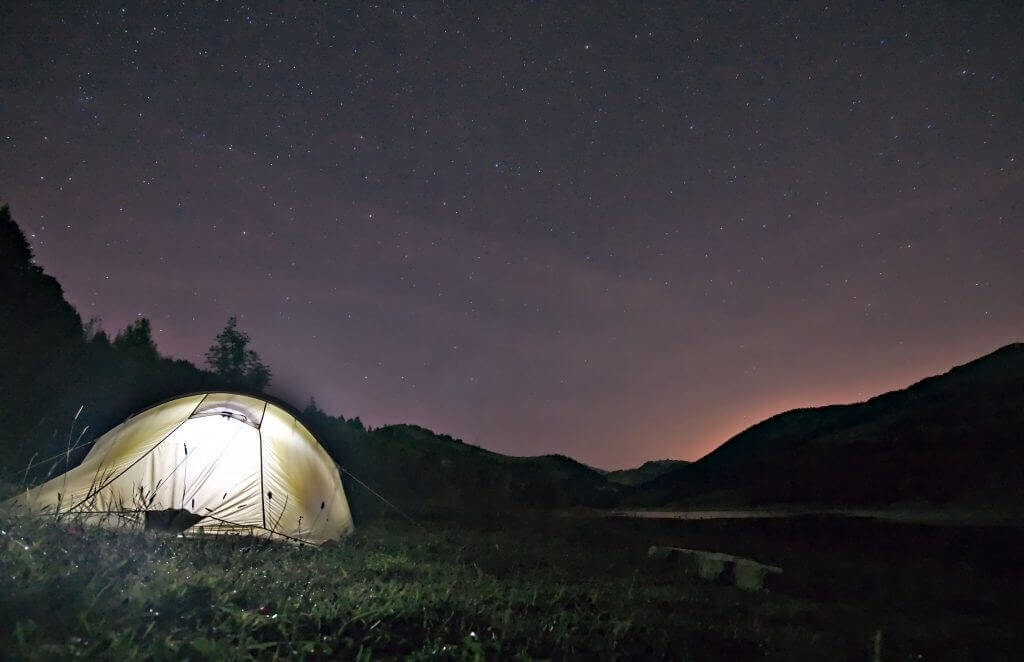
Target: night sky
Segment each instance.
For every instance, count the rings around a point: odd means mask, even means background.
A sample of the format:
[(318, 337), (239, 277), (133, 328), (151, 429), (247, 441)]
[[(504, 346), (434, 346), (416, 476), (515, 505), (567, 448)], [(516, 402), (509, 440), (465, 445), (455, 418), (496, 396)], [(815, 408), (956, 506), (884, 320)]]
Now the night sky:
[(198, 362), (231, 313), (274, 372), (273, 393), (373, 424), (414, 422), (506, 454), (562, 453), (611, 469), (664, 457), (695, 459), (748, 425), (787, 408), (864, 399), (1024, 338), (1024, 17), (1020, 3), (747, 5), (619, 4), (402, 4), (339, 8), (301, 4), (197, 5), (14, 3), (0, 5), (0, 196), (29, 235), (39, 264), (58, 279), (85, 320), (96, 315), (111, 334), (141, 315), (151, 318), (160, 352)]

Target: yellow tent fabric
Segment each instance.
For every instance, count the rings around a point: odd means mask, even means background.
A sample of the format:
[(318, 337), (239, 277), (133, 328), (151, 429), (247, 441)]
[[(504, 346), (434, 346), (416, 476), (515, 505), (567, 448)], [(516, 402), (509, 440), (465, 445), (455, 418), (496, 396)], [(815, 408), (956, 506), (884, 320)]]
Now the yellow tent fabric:
[(234, 393), (200, 393), (172, 399), (134, 415), (99, 438), (80, 465), (11, 501), (36, 513), (75, 516), (104, 526), (142, 528), (157, 514), (170, 515), (190, 524), (183, 534), (244, 534), (317, 544), (341, 538), (353, 530), (353, 521), (336, 466), (314, 437), (290, 412), (265, 399)]

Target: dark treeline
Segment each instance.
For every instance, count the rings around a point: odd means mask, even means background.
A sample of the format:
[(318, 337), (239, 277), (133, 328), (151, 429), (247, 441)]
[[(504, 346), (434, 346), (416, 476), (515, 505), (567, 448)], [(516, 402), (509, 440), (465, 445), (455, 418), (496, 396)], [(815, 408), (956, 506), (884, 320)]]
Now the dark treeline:
[[(80, 448), (70, 456), (71, 466), (87, 453), (90, 442), (132, 414), (162, 400), (190, 391), (221, 389), (260, 393), (268, 385), (272, 372), (248, 346), (250, 339), (231, 317), (205, 357), (209, 369), (160, 355), (152, 337), (149, 320), (141, 317), (111, 339), (96, 321), (85, 322), (65, 298), (60, 284), (34, 263), (31, 247), (6, 206), (0, 209), (0, 431), (0, 460), (9, 475), (79, 442)], [(404, 512), (418, 518), (449, 515), (486, 517), (498, 510), (610, 504), (615, 490), (599, 472), (563, 456), (512, 459), (415, 426), (398, 425), (369, 430), (360, 420), (325, 413), (311, 400), (301, 417), (345, 471), (342, 478), (355, 517), (394, 511), (351, 477), (357, 475)], [(54, 463), (48, 462), (25, 474), (29, 483), (44, 476)], [(66, 469), (62, 459), (56, 470)]]
[[(662, 462), (606, 475), (562, 455), (522, 458), (500, 455), (414, 425), (391, 425), (369, 430), (359, 419), (325, 413), (311, 400), (301, 417), (343, 470), (343, 482), (356, 519), (393, 510), (352, 477), (357, 476), (402, 511), (414, 517), (492, 517), (495, 512), (633, 503), (646, 506), (809, 504), (878, 506), (895, 503), (1007, 504), (1019, 501), (1023, 483), (1021, 466), (1024, 345), (1011, 345), (947, 373), (859, 404), (798, 410), (778, 415), (739, 434), (711, 454), (694, 463)], [(206, 357), (207, 369), (159, 355), (148, 320), (140, 318), (111, 338), (94, 322), (85, 323), (64, 297), (60, 284), (34, 263), (29, 243), (4, 206), (0, 211), (0, 456), (7, 476), (82, 440), (82, 447), (69, 458), (72, 466), (86, 454), (88, 443), (130, 415), (164, 399), (199, 389), (263, 392), (272, 376), (233, 317), (214, 339)], [(64, 466), (43, 463), (37, 471), (24, 473), (28, 483)]]
[[(622, 487), (611, 483), (599, 472), (568, 457), (557, 455), (519, 458), (501, 455), (415, 425), (399, 424), (367, 430), (359, 420), (328, 415), (311, 403), (303, 412), (302, 419), (343, 468), (343, 483), (356, 521), (369, 515), (395, 514), (366, 488), (371, 488), (413, 518), (453, 517), (489, 522), (497, 511), (509, 517), (511, 513), (578, 507), (606, 507), (616, 504)], [(362, 478), (369, 486), (354, 481), (353, 476)]]
[[(34, 456), (37, 460), (65, 450), (71, 442), (85, 444), (134, 412), (179, 393), (203, 389), (238, 388), (253, 391), (265, 387), (270, 372), (246, 346), (248, 339), (232, 318), (211, 349), (211, 355), (221, 350), (220, 364), (210, 361), (219, 371), (202, 370), (189, 362), (160, 356), (152, 337), (149, 319), (140, 318), (110, 338), (94, 319), (84, 323), (77, 311), (66, 301), (60, 284), (34, 263), (31, 247), (6, 206), (0, 207), (0, 431), (0, 460), (8, 470), (26, 468)], [(84, 455), (84, 446), (71, 460)]]

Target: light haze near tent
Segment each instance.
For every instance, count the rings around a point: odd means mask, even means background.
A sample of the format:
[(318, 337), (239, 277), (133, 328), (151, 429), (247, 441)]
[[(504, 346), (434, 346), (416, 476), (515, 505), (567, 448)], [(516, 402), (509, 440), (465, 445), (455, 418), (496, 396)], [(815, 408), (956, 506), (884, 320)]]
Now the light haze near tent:
[(65, 514), (112, 527), (142, 527), (148, 511), (184, 510), (203, 518), (185, 530), (184, 534), (245, 534), (319, 544), (340, 538), (353, 530), (351, 515), (335, 463), (313, 436), (291, 413), (265, 399), (232, 393), (199, 393), (170, 400), (134, 415), (99, 438), (79, 466), (11, 500), (35, 513)]

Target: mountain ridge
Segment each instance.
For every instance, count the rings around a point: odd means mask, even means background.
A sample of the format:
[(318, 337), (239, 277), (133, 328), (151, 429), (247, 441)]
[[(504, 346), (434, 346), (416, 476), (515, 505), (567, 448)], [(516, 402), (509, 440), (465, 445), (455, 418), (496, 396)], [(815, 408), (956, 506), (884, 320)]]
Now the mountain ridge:
[[(370, 481), (408, 511), (431, 516), (481, 516), (523, 508), (601, 508), (623, 505), (660, 507), (725, 504), (743, 506), (784, 503), (871, 506), (901, 502), (992, 504), (1024, 501), (1024, 343), (1016, 342), (939, 374), (861, 402), (784, 411), (745, 429), (697, 461), (653, 460), (631, 469), (606, 472), (559, 454), (528, 457), (505, 456), (413, 424), (394, 424), (368, 430), (359, 419), (328, 415), (310, 404), (303, 418), (343, 468)], [(65, 297), (58, 281), (33, 262), (31, 248), (5, 205), (0, 209), (0, 283), (15, 296), (0, 299), (5, 324), (0, 326), (0, 420), (8, 436), (0, 451), (5, 465), (17, 467), (65, 448), (68, 434), (101, 434), (133, 412), (185, 391), (232, 388), (223, 378), (183, 361), (160, 356), (149, 334), (148, 320), (137, 321), (112, 341), (103, 332), (86, 326)], [(346, 492), (365, 495), (364, 488), (345, 477)], [(88, 446), (83, 442), (72, 459), (79, 460)]]
[[(1011, 467), (1024, 456), (1024, 343), (1015, 342), (937, 375), (920, 379), (907, 387), (876, 395), (862, 402), (795, 409), (776, 414), (738, 433), (692, 464), (670, 471), (627, 496), (629, 503), (656, 506), (708, 503), (755, 505), (767, 503), (847, 503), (851, 505), (878, 505), (911, 501), (934, 502), (991, 500), (995, 486), (1006, 488), (1006, 497), (1023, 492), (1020, 472)], [(931, 476), (947, 480), (946, 495), (929, 483), (914, 460), (929, 463)], [(956, 466), (981, 472), (985, 478), (957, 473)], [(802, 484), (792, 477), (803, 476)]]
[(642, 484), (690, 463), (689, 461), (676, 459), (657, 459), (646, 461), (636, 467), (602, 472), (608, 481), (624, 485), (638, 485)]

